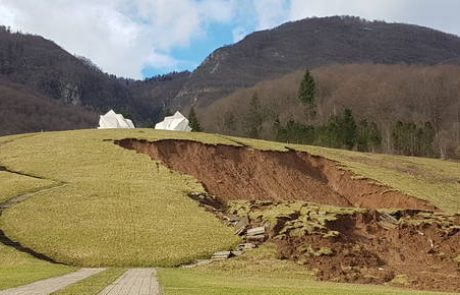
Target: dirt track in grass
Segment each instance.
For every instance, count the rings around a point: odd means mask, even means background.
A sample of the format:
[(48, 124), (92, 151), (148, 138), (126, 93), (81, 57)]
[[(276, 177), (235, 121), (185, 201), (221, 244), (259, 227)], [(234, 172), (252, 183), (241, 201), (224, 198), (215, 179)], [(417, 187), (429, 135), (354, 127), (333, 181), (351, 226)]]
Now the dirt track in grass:
[(391, 208), (433, 210), (438, 209), (426, 201), (412, 197), (369, 179), (361, 179), (349, 171), (341, 168), (338, 163), (321, 157), (311, 155), (307, 153), (290, 150), (285, 152), (263, 151), (240, 147), (221, 145), (210, 145), (192, 141), (174, 140), (163, 140), (154, 142), (132, 139), (115, 141), (119, 146), (149, 155), (153, 159), (161, 162), (169, 168), (176, 171), (193, 176), (203, 183), (208, 192), (216, 196), (223, 202), (231, 200), (298, 200), (345, 207), (357, 207), (377, 209), (382, 208)]

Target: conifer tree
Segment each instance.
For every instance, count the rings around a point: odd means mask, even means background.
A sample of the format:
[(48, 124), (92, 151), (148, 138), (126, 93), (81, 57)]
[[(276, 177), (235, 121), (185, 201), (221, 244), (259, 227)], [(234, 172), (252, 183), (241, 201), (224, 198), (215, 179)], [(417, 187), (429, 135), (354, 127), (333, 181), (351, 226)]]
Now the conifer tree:
[(258, 93), (254, 93), (249, 104), (249, 108), (248, 111), (245, 116), (244, 123), (248, 136), (254, 138), (258, 138), (261, 127), (263, 120), (259, 98), (257, 94)]
[(189, 125), (192, 129), (193, 132), (201, 132), (202, 130), (202, 129), (196, 114), (194, 108), (192, 107), (189, 114)]
[(343, 112), (342, 117), (340, 121), (340, 133), (341, 143), (347, 148), (351, 150), (355, 145), (357, 141), (357, 126), (352, 113), (352, 110), (347, 108)]
[(308, 70), (307, 70), (302, 81), (300, 85), (298, 97), (300, 101), (311, 106), (315, 106), (315, 101), (316, 87), (314, 79)]

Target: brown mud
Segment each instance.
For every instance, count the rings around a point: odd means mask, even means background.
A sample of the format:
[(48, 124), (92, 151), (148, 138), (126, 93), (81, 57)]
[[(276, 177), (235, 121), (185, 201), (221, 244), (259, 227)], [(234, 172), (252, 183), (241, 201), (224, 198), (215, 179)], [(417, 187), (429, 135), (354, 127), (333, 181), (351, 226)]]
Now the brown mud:
[[(405, 194), (370, 179), (363, 179), (344, 169), (336, 162), (306, 153), (289, 150), (285, 152), (260, 151), (247, 148), (222, 145), (210, 145), (191, 141), (167, 140), (153, 142), (131, 139), (127, 139), (114, 142), (122, 147), (146, 154), (156, 161), (160, 161), (170, 169), (193, 176), (201, 182), (209, 194), (190, 194), (192, 198), (224, 221), (234, 220), (234, 222), (245, 220), (246, 228), (266, 227), (267, 238), (258, 242), (271, 241), (278, 245), (278, 258), (291, 260), (308, 267), (316, 272), (318, 279), (337, 282), (384, 284), (415, 289), (441, 291), (460, 292), (460, 216), (441, 213), (430, 203)], [(397, 208), (397, 210), (380, 210), (384, 208)]]
[(216, 196), (224, 203), (230, 200), (299, 200), (309, 202), (346, 207), (379, 208), (393, 208), (431, 210), (438, 210), (435, 206), (426, 201), (410, 196), (369, 179), (359, 179), (351, 172), (340, 167), (338, 163), (321, 157), (291, 150), (284, 152), (254, 150), (249, 148), (224, 145), (211, 145), (192, 141), (176, 140), (163, 140), (154, 142), (132, 139), (125, 139), (114, 142), (122, 147), (149, 155), (153, 160), (160, 161), (170, 169), (193, 176), (201, 182), (208, 192)]
[(413, 216), (405, 216), (397, 222), (394, 228), (383, 225), (380, 220), (380, 213), (376, 211), (364, 212), (338, 216), (337, 220), (326, 223), (326, 230), (337, 232), (337, 236), (331, 236), (320, 232), (293, 237), (286, 235), (277, 240), (279, 258), (292, 260), (316, 270), (318, 278), (329, 281), (352, 283), (390, 284), (395, 286), (426, 290), (460, 292), (460, 225), (458, 216), (446, 223), (447, 218), (442, 221), (430, 219), (426, 220), (418, 214)]

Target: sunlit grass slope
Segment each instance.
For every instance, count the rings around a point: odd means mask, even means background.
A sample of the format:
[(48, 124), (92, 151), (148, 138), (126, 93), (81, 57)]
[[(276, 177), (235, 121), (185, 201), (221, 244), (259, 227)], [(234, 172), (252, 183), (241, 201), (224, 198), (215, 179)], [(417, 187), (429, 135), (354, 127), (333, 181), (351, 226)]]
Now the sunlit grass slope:
[(52, 186), (56, 183), (52, 181), (25, 176), (4, 171), (0, 171), (0, 203), (4, 202), (13, 197), (45, 188)]
[(243, 138), (227, 137), (226, 138), (251, 147), (264, 150), (271, 150), (286, 151), (286, 147), (300, 151), (305, 151), (315, 155), (319, 155), (338, 162), (345, 167), (351, 170), (360, 176), (375, 180), (413, 196), (429, 201), (442, 210), (453, 213), (460, 212), (460, 162), (450, 161), (445, 161), (436, 159), (369, 153), (365, 153), (312, 146), (287, 144)]
[[(207, 256), (218, 250), (227, 249), (237, 242), (230, 229), (223, 225), (210, 213), (205, 212), (198, 204), (187, 197), (187, 192), (204, 190), (193, 178), (174, 173), (150, 160), (147, 156), (123, 149), (104, 139), (134, 137), (155, 140), (166, 137), (187, 138), (191, 136), (182, 133), (154, 132), (150, 131), (91, 130), (70, 132), (42, 133), (14, 140), (0, 146), (0, 164), (22, 172), (67, 183), (63, 186), (36, 193), (28, 200), (7, 210), (1, 218), (3, 228), (8, 235), (39, 252), (69, 264), (91, 266), (139, 266), (156, 265), (169, 266), (188, 262), (198, 257)], [(210, 143), (222, 142), (221, 138), (204, 134), (194, 134), (195, 139)]]
[(165, 295), (241, 295), (245, 294), (256, 295), (320, 295), (337, 294), (386, 295), (407, 294), (420, 295), (424, 294), (428, 295), (443, 294), (434, 292), (421, 292), (398, 289), (391, 286), (358, 285), (348, 284), (340, 284), (315, 281), (312, 274), (304, 267), (290, 261), (273, 259), (276, 251), (274, 245), (266, 245), (261, 248), (249, 251), (242, 256), (231, 260), (192, 269), (159, 269), (159, 275), (160, 281)]
[(67, 273), (76, 270), (76, 269), (66, 266), (53, 264), (36, 259), (29, 255), (17, 251), (11, 248), (0, 244), (0, 290), (7, 289), (30, 283), (39, 280), (66, 274)]
[[(285, 150), (286, 144), (199, 133), (183, 133), (136, 129), (132, 130), (89, 130), (41, 133), (4, 138), (0, 138), (0, 164), (17, 171), (55, 181), (65, 185), (34, 193), (30, 199), (7, 210), (1, 219), (3, 229), (12, 237), (37, 251), (69, 264), (89, 266), (171, 266), (191, 261), (199, 257), (209, 256), (212, 252), (229, 248), (237, 242), (230, 229), (221, 224), (212, 214), (206, 212), (186, 196), (188, 192), (204, 190), (202, 186), (190, 177), (173, 172), (150, 160), (147, 156), (123, 149), (113, 144), (113, 139), (134, 138), (151, 140), (172, 139), (194, 140), (212, 144), (244, 145), (263, 150)], [(306, 146), (289, 146), (335, 160), (362, 176), (374, 179), (417, 197), (432, 201), (435, 205), (447, 211), (460, 211), (460, 184), (456, 182), (460, 174), (460, 164), (454, 162), (373, 154), (368, 154)], [(17, 195), (32, 188), (27, 186), (14, 185), (9, 195)]]

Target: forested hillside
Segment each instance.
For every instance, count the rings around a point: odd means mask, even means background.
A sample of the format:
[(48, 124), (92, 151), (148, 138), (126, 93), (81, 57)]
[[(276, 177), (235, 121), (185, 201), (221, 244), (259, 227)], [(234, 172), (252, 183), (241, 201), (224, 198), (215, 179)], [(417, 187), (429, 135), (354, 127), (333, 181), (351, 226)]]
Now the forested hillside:
[(238, 88), (251, 86), (258, 82), (268, 79), (272, 79), (298, 70), (311, 69), (323, 66), (337, 64), (376, 63), (385, 64), (419, 64), (432, 65), (442, 63), (456, 63), (460, 57), (460, 37), (427, 28), (413, 25), (375, 21), (367, 21), (357, 17), (335, 16), (322, 18), (310, 18), (294, 22), (289, 22), (271, 30), (262, 31), (251, 34), (236, 44), (217, 49), (198, 67), (175, 100), (177, 105), (186, 106), (194, 103), (198, 106), (205, 106), (229, 94)]
[(25, 91), (24, 86), (5, 82), (0, 80), (0, 135), (4, 135), (28, 132), (55, 130), (66, 130), (82, 128), (94, 128), (97, 124), (98, 117), (96, 113), (77, 106), (66, 105), (59, 101), (49, 99), (49, 98), (31, 91)]
[[(31, 109), (30, 103), (40, 105), (43, 99), (47, 100), (46, 104), (52, 104), (55, 111), (65, 113), (72, 109), (70, 106), (76, 106), (74, 117), (78, 116), (82, 108), (94, 113), (101, 114), (113, 109), (134, 119), (138, 125), (149, 124), (158, 120), (160, 116), (168, 97), (174, 97), (183, 83), (184, 78), (188, 77), (189, 73), (172, 73), (143, 81), (138, 81), (120, 78), (104, 73), (87, 59), (82, 57), (77, 57), (67, 52), (51, 41), (39, 36), (11, 32), (8, 28), (0, 26), (0, 79), (16, 85), (24, 95), (8, 96), (9, 101), (14, 97), (17, 108)], [(21, 128), (23, 124), (11, 109), (5, 109), (7, 93), (2, 93), (3, 121), (10, 122), (8, 126), (1, 125), (2, 134), (47, 130), (60, 130), (64, 126), (69, 129), (96, 126), (98, 120), (91, 120), (93, 124), (75, 124), (75, 121), (49, 120), (50, 114), (45, 112), (46, 108), (41, 107), (27, 117), (32, 121), (49, 121), (48, 124), (33, 128), (34, 124), (28, 123), (28, 128)], [(40, 96), (42, 100), (31, 102), (36, 95)], [(86, 117), (81, 117), (81, 122), (86, 121)], [(62, 119), (68, 116), (57, 116)]]
[[(327, 146), (413, 155), (434, 156), (460, 156), (460, 67), (447, 65), (435, 66), (382, 65), (368, 64), (364, 65), (338, 65), (319, 68), (312, 71), (316, 87), (314, 105), (299, 101), (299, 87), (306, 71), (299, 71), (274, 80), (261, 82), (254, 87), (240, 90), (206, 108), (198, 109), (198, 115), (205, 130), (221, 133)], [(351, 131), (351, 139), (342, 137)]]
[[(418, 26), (365, 20), (355, 17), (328, 17), (306, 19), (284, 24), (274, 29), (252, 33), (239, 42), (216, 50), (193, 72), (171, 73), (139, 81), (116, 77), (103, 72), (87, 59), (73, 55), (43, 37), (12, 32), (7, 27), (0, 27), (0, 78), (4, 90), (0, 95), (1, 115), (0, 134), (96, 127), (98, 115), (112, 109), (132, 119), (138, 127), (151, 127), (169, 111), (182, 110), (186, 115), (193, 106), (204, 131), (232, 134), (363, 150), (417, 155), (446, 157), (460, 153), (459, 146), (460, 37)], [(298, 99), (299, 84), (307, 68), (312, 72), (316, 86), (313, 104), (302, 102)]]

